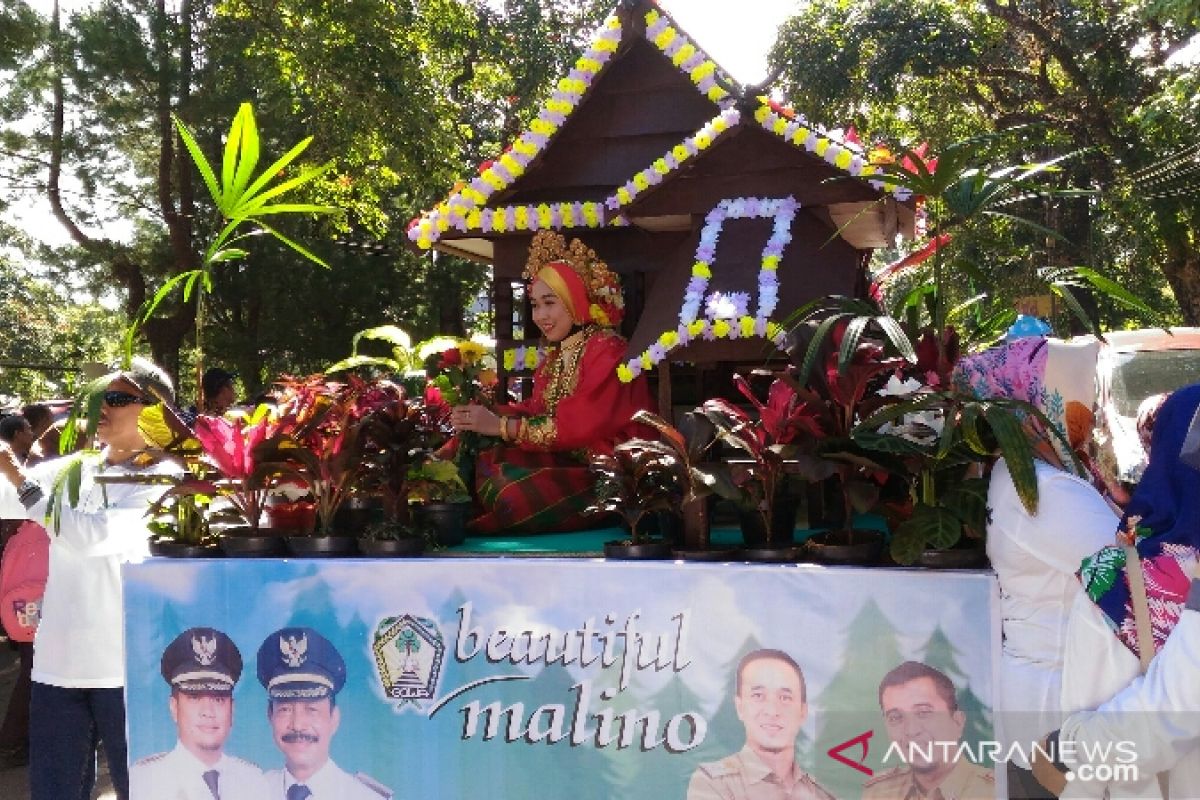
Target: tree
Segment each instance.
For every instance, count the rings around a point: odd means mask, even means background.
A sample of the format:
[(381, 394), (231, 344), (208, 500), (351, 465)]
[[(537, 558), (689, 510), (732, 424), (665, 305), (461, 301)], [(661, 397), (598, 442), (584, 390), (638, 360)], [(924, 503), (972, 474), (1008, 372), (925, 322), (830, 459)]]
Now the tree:
[[(1066, 200), (1045, 206), (1041, 219), (1067, 236), (1070, 247), (1018, 240), (1030, 262), (1048, 265), (1089, 264), (1126, 284), (1154, 289), (1154, 275), (1169, 285), (1185, 322), (1200, 322), (1200, 258), (1192, 244), (1200, 232), (1200, 203), (1193, 187), (1197, 155), (1187, 149), (1200, 114), (1192, 99), (1200, 85), (1194, 68), (1171, 58), (1197, 32), (1196, 15), (1183, 3), (1100, 3), (1078, 0), (1050, 5), (987, 0), (979, 7), (941, 0), (912, 3), (888, 0), (863, 6), (823, 0), (808, 5), (783, 27), (771, 58), (784, 69), (784, 84), (800, 108), (815, 118), (838, 116), (885, 137), (910, 142), (928, 139), (935, 154), (939, 145), (972, 134), (1031, 124), (1030, 135), (1022, 146), (1026, 160), (1041, 160), (1051, 153), (1086, 148), (1089, 154), (1068, 177), (1078, 186), (1098, 190), (1098, 198)], [(1121, 320), (1109, 307), (1110, 319)]]

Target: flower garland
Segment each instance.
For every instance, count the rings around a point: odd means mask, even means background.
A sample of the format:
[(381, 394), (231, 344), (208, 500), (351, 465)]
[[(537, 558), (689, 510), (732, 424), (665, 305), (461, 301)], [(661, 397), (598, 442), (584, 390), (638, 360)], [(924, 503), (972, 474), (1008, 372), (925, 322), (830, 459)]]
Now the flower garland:
[(671, 20), (657, 10), (652, 9), (645, 14), (646, 25), (645, 38), (668, 57), (711, 102), (720, 103), (730, 99), (730, 93), (717, 82), (715, 76), (718, 68), (715, 62), (711, 59), (676, 28), (671, 25)]
[(467, 216), (484, 204), (491, 195), (505, 188), (522, 175), (528, 166), (542, 151), (578, 104), (597, 75), (619, 46), (622, 33), (620, 20), (613, 14), (605, 22), (589, 49), (578, 59), (566, 78), (559, 81), (555, 90), (527, 131), (523, 132), (503, 155), (495, 161), (482, 163), (479, 175), (467, 185), (459, 188), (445, 201), (411, 222), (408, 231), (408, 237), (422, 249), (428, 249), (450, 227), (468, 226)]
[(649, 166), (637, 173), (603, 202), (609, 210), (616, 210), (631, 202), (635, 197), (650, 187), (657, 185), (670, 173), (680, 168), (700, 153), (709, 148), (720, 135), (740, 123), (740, 114), (737, 109), (731, 108), (723, 111), (704, 125), (694, 134), (675, 146)]
[(903, 201), (911, 198), (911, 191), (894, 183), (868, 177), (878, 171), (871, 154), (864, 153), (862, 147), (852, 142), (836, 140), (832, 133), (818, 126), (809, 126), (802, 114), (798, 117), (788, 114), (781, 108), (777, 111), (769, 101), (764, 100), (755, 112), (754, 117), (761, 127), (795, 146), (822, 158), (831, 165), (855, 177), (868, 178), (868, 183), (877, 190), (892, 194), (898, 200)]
[(511, 372), (520, 369), (534, 370), (545, 360), (547, 352), (546, 348), (534, 345), (532, 346), (520, 346), (502, 351), (502, 363), (506, 372)]
[[(778, 269), (784, 251), (791, 241), (791, 224), (800, 205), (792, 196), (780, 199), (740, 198), (722, 200), (706, 217), (695, 254), (691, 279), (686, 287), (677, 328), (663, 333), (639, 356), (618, 367), (618, 377), (625, 383), (659, 364), (670, 350), (696, 339), (711, 341), (721, 338), (735, 339), (756, 336), (767, 338), (779, 347), (784, 345), (786, 333), (781, 326), (769, 319), (778, 302)], [(758, 280), (759, 300), (755, 315), (751, 317), (748, 312), (750, 297), (746, 292), (714, 293), (705, 300), (721, 228), (727, 219), (769, 218), (775, 218), (772, 233), (763, 249)], [(701, 319), (698, 314), (703, 303), (706, 315)]]

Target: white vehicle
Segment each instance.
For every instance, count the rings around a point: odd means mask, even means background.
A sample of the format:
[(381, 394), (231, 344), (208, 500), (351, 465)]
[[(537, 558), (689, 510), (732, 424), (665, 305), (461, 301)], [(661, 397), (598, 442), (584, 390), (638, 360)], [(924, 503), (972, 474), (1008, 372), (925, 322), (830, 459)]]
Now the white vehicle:
[(1120, 480), (1135, 484), (1141, 477), (1147, 457), (1136, 428), (1136, 419), (1139, 406), (1144, 399), (1157, 393), (1168, 393), (1183, 386), (1200, 381), (1200, 328), (1190, 327), (1171, 328), (1169, 333), (1163, 329), (1145, 329), (1105, 333), (1108, 346), (1102, 346), (1097, 367), (1101, 420), (1110, 433), (1117, 463), (1117, 473)]

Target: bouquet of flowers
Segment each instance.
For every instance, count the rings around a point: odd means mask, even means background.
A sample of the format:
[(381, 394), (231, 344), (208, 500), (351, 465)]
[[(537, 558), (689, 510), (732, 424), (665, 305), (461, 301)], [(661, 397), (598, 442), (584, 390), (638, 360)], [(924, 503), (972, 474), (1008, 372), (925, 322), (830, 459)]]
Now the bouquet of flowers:
[(453, 343), (452, 347), (430, 354), (425, 360), (426, 373), (432, 388), (437, 390), (441, 400), (451, 406), (475, 402), (489, 404), (493, 401), (497, 379), (495, 358), (483, 345), (469, 340), (446, 340)]

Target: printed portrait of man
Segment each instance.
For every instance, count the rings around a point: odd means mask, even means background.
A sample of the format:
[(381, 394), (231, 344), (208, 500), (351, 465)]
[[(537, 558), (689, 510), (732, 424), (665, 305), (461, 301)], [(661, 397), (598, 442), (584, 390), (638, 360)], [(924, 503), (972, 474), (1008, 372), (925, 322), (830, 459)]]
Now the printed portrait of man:
[(796, 759), (796, 741), (808, 715), (806, 686), (802, 670), (796, 661), (784, 651), (775, 649), (759, 649), (746, 654), (739, 662), (736, 674), (734, 700), (736, 712), (745, 729), (745, 744), (740, 751), (717, 761), (700, 764), (691, 776), (686, 800), (762, 800), (785, 797), (806, 800), (833, 800), (833, 796), (800, 767)]
[(888, 672), (880, 683), (879, 702), (889, 737), (894, 744), (889, 753), (898, 751), (906, 763), (875, 775), (864, 784), (862, 800), (904, 800), (937, 797), (959, 800), (992, 800), (995, 795), (993, 769), (974, 764), (965, 757), (957, 758), (967, 717), (959, 707), (954, 683), (941, 671), (919, 662), (907, 661)]
[(362, 773), (352, 775), (341, 769), (330, 756), (331, 744), (343, 718), (336, 697), (346, 682), (346, 664), (335, 646), (314, 629), (305, 627), (287, 627), (270, 634), (260, 646), (257, 656), (257, 676), (268, 694), (267, 716), (276, 745), (284, 757), (284, 768), (266, 772), (270, 800), (379, 800), (393, 797), (390, 790)]
[(236, 646), (225, 633), (211, 628), (198, 627), (185, 630), (166, 647), (161, 658), (161, 674), (171, 688), (169, 711), (177, 729), (178, 740), (174, 749), (139, 760), (130, 768), (130, 795), (135, 800), (166, 798), (174, 800), (258, 800), (266, 796), (267, 786), (261, 769), (248, 762), (228, 755), (223, 749), (233, 726), (233, 691), (242, 671), (242, 658)]

